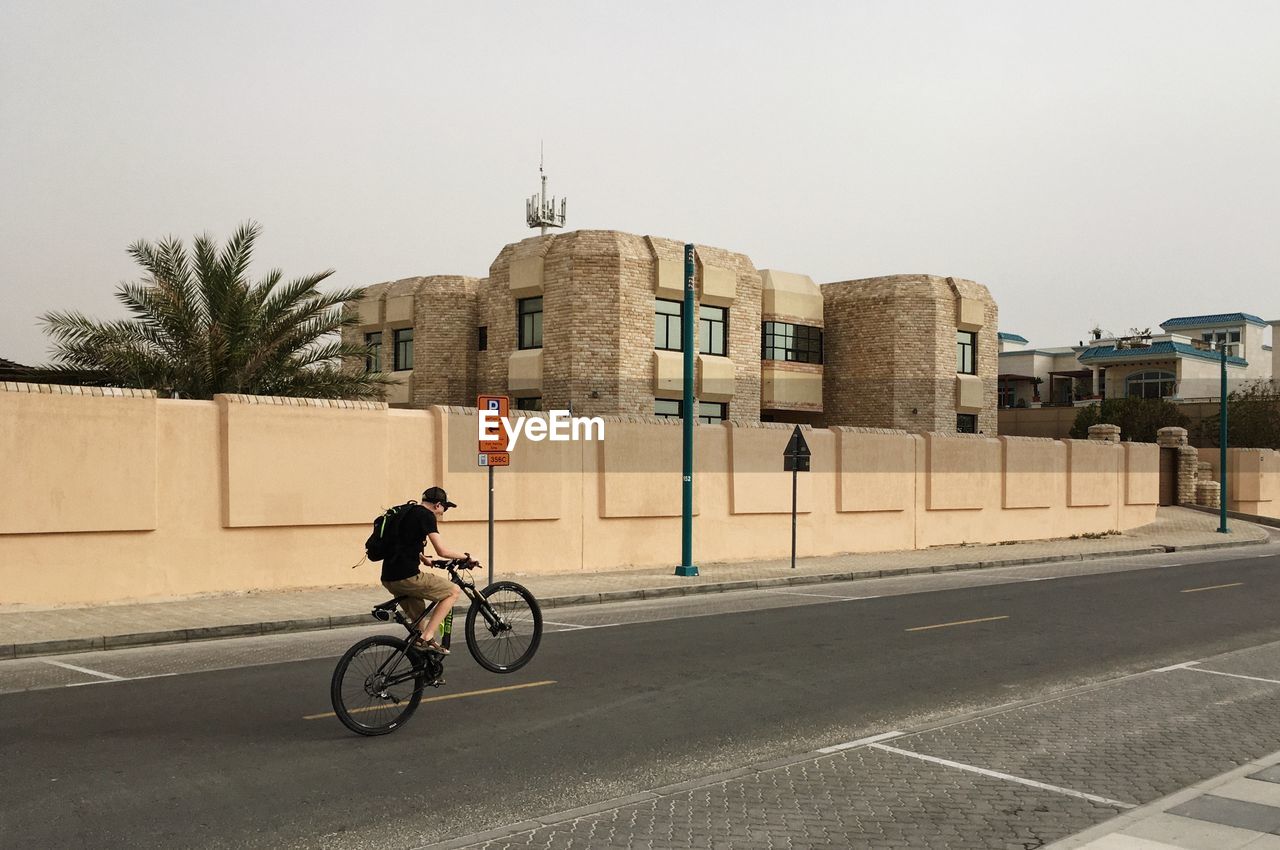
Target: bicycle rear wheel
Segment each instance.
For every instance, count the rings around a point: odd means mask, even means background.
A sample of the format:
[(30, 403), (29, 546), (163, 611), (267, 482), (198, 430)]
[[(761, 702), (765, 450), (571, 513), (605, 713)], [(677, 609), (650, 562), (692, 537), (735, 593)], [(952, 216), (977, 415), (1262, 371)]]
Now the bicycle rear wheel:
[[(465, 624), (465, 636), (470, 653), (482, 667), (494, 673), (509, 673), (524, 667), (536, 652), (542, 635), (542, 615), (537, 601), (525, 587), (516, 583), (503, 581), (494, 583), (480, 591), (485, 603), (474, 602), (468, 611)], [(487, 612), (481, 610), (482, 604), (487, 605)]]
[(390, 733), (404, 723), (419, 705), (426, 679), (423, 658), (414, 650), (400, 654), (405, 642), (386, 635), (375, 635), (360, 641), (347, 650), (336, 666), (331, 683), (331, 700), (336, 715), (347, 728), (361, 735), (374, 736)]

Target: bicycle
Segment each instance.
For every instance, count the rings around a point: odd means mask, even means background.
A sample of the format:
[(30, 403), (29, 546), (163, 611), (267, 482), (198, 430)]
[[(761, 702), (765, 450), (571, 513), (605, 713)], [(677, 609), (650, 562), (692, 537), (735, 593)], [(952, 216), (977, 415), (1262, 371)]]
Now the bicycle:
[[(421, 623), (430, 616), (434, 603), (412, 622), (398, 608), (404, 597), (398, 597), (373, 607), (370, 615), (383, 622), (395, 621), (407, 629), (405, 638), (376, 634), (352, 645), (338, 662), (331, 681), (331, 699), (336, 716), (351, 731), (368, 736), (388, 734), (406, 722), (419, 705), (425, 687), (442, 685), (443, 655), (414, 647)], [(498, 674), (512, 673), (526, 665), (537, 651), (543, 631), (541, 610), (531, 591), (516, 582), (499, 581), (477, 591), (474, 581), (458, 572), (466, 560), (432, 560), (432, 566), (446, 570), (471, 603), (465, 619), (465, 638), (472, 657), (485, 669)], [(442, 626), (441, 645), (449, 649), (452, 630), (452, 610)]]

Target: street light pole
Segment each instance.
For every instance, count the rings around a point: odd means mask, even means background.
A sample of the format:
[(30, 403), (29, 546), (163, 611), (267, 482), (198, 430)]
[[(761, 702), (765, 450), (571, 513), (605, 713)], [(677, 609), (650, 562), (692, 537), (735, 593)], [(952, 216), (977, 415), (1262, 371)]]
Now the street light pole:
[(682, 487), (682, 551), (681, 562), (674, 573), (679, 576), (698, 576), (698, 568), (693, 564), (692, 545), (693, 465), (693, 423), (696, 415), (694, 395), (694, 369), (695, 249), (693, 244), (686, 244), (684, 248), (685, 281), (682, 329), (683, 369), (683, 409), (682, 428), (683, 432)]
[(1227, 520), (1227, 455), (1228, 433), (1227, 374), (1227, 347), (1225, 342), (1219, 342), (1220, 356), (1220, 417), (1219, 440), (1220, 445), (1219, 470), (1219, 479), (1220, 523), (1218, 533), (1228, 533)]

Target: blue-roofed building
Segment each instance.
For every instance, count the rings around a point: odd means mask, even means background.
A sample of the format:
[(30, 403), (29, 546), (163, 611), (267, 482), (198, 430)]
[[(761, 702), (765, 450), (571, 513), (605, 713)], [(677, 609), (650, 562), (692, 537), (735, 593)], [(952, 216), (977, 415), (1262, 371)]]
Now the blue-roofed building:
[(1236, 312), (1170, 318), (1159, 326), (1164, 333), (1132, 338), (1098, 338), (1072, 347), (1028, 348), (1022, 336), (1000, 332), (999, 398), (1001, 407), (1084, 405), (1103, 398), (1137, 397), (1188, 400), (1217, 399), (1220, 394), (1221, 349), (1226, 349), (1228, 390), (1280, 376), (1280, 355), (1263, 339), (1268, 327), (1280, 328), (1280, 320), (1268, 322), (1253, 314)]

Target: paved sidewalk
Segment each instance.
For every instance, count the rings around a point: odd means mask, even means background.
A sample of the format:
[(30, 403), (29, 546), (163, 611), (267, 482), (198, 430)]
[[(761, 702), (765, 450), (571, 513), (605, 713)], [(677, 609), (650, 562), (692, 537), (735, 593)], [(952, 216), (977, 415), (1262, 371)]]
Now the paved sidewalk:
[(1237, 850), (1278, 850), (1280, 846), (1280, 751), (1147, 805), (1130, 811), (1074, 836), (1054, 843), (1046, 850)]
[[(700, 576), (678, 579), (671, 568), (625, 571), (544, 575), (499, 572), (494, 578), (519, 580), (533, 591), (544, 608), (763, 587), (1096, 558), (1159, 551), (1187, 551), (1262, 543), (1269, 539), (1267, 530), (1244, 522), (1232, 522), (1230, 535), (1218, 535), (1215, 516), (1179, 508), (1160, 508), (1156, 522), (1124, 534), (1101, 537), (979, 546), (953, 546), (881, 553), (865, 553), (800, 559), (793, 571), (788, 559), (700, 564)], [(388, 597), (376, 580), (377, 565), (367, 565), (352, 573), (366, 583), (352, 586), (200, 596), (186, 599), (99, 606), (34, 609), (26, 606), (0, 605), (0, 659), (291, 631), (324, 629), (369, 622), (368, 607)]]

